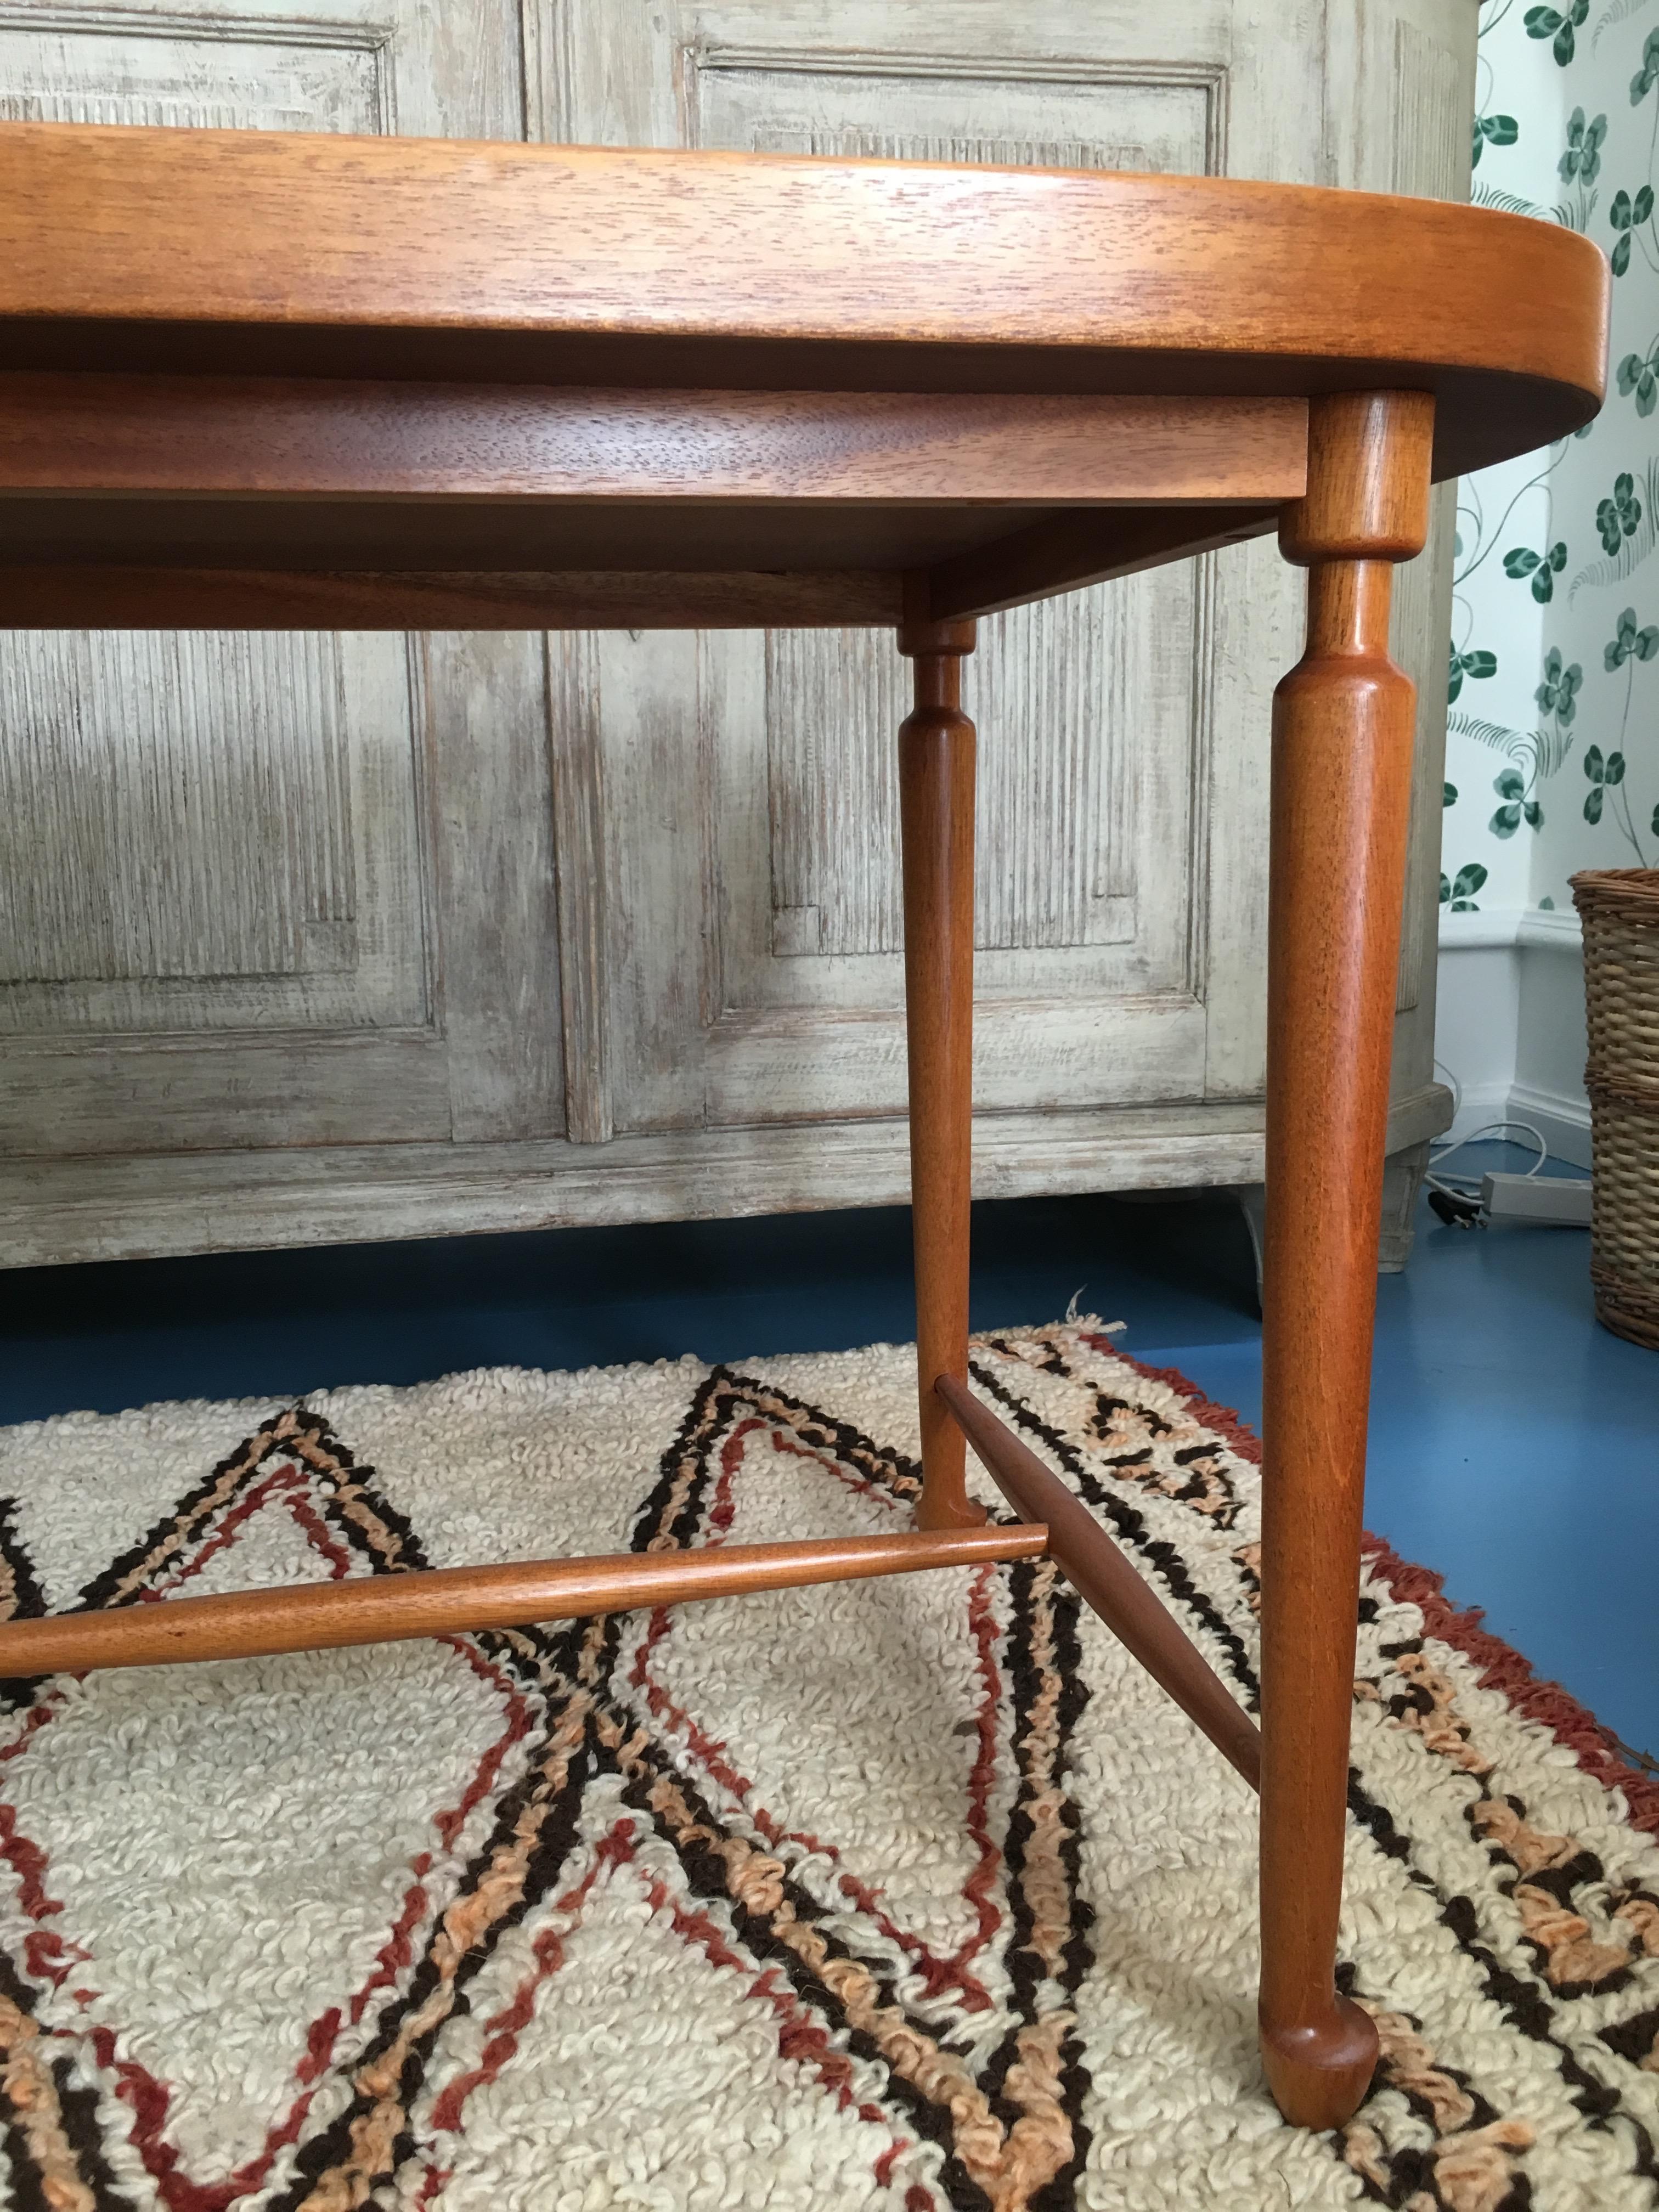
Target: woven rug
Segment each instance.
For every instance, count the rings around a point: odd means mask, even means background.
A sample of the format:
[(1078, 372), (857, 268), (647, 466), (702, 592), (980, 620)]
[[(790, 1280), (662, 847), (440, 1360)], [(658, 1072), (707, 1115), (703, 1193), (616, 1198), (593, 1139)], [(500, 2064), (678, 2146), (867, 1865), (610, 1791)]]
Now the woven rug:
[[(1659, 1789), (1623, 1768), (1593, 1720), (1442, 1600), (1434, 1577), (1373, 1550), (1363, 1593), (1342, 1983), (1377, 2018), (1384, 2057), (1370, 2099), (1349, 2127), (1320, 2136), (1284, 2126), (1266, 2094), (1255, 2052), (1255, 1804), (1249, 1792), (1041, 1560), (327, 1655), (14, 1683), (0, 1722), (0, 2188), (16, 2208), (489, 2208), (494, 2212), (688, 2208), (1189, 2208), (1255, 2212), (1370, 2202), (1425, 2212), (1650, 2212), (1659, 2198)], [(0, 1431), (0, 1603), (17, 1613), (519, 1556), (886, 1531), (903, 1525), (918, 1485), (911, 1355), (885, 1347), (711, 1370), (691, 1362), (572, 1374), (485, 1370), (414, 1389), (350, 1389), (289, 1405), (188, 1403)], [(1253, 1440), (1176, 1376), (1136, 1368), (1088, 1321), (980, 1342), (978, 1383), (1113, 1529), (1244, 1701), (1255, 1696), (1258, 1470)]]

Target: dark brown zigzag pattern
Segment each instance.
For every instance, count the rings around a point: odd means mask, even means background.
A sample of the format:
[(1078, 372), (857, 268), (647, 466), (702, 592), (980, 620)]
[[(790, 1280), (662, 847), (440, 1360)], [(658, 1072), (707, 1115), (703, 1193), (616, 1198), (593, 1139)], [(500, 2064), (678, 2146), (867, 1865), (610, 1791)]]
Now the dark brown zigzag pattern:
[[(1064, 1792), (1066, 1746), (1085, 1704), (1073, 1665), (1075, 1607), (1046, 1561), (1021, 1566), (1008, 1596), (1013, 1623), (1010, 1730), (1021, 1779), (1004, 1840), (1015, 2021), (977, 2078), (949, 2050), (941, 2021), (908, 2009), (886, 1974), (850, 1948), (827, 1913), (776, 1863), (723, 1829), (715, 1810), (675, 1771), (613, 1689), (622, 1622), (611, 1617), (482, 1636), (473, 1641), (538, 1703), (538, 1746), (524, 1777), (496, 1805), (492, 1830), (355, 2068), (347, 2109), (301, 2145), (273, 2206), (287, 2212), (357, 2202), (392, 2184), (419, 2152), (410, 2116), (443, 2030), (504, 1934), (555, 1893), (573, 1855), (584, 1792), (600, 1772), (622, 1775), (628, 1804), (674, 1848), (691, 1899), (718, 1911), (745, 1958), (781, 1966), (827, 2045), (837, 2039), (886, 2069), (894, 2119), (939, 2148), (946, 2203), (956, 2208), (1027, 2205), (1040, 2212), (1068, 2207), (1087, 2142), (1079, 2114), (1086, 2083), (1069, 2002), (1086, 1969), (1088, 1913), (1077, 1896), (1077, 1816)], [(133, 1604), (234, 1509), (272, 1464), (297, 1461), (316, 1478), (331, 1528), (380, 1575), (426, 1564), (416, 1534), (319, 1418), (297, 1407), (272, 1418), (81, 1592), (80, 1606)], [(766, 1386), (718, 1370), (701, 1386), (636, 1516), (632, 1548), (678, 1547), (703, 1540), (713, 1462), (736, 1419), (757, 1414), (907, 1504), (919, 1489), (919, 1469), (830, 1415)], [(13, 2106), (7, 2136), (15, 2188), (25, 2205), (38, 2170), (43, 2203), (116, 2207), (99, 2144), (77, 2125), (50, 2066), (27, 2057), (42, 2041), (29, 2015), (27, 1981), (14, 1975), (15, 1996), (0, 1990), (0, 2041), (13, 2029), (10, 2079), (27, 2101)], [(1070, 1903), (1056, 1924), (1053, 1902), (1057, 1876)]]
[[(492, 1825), (449, 1909), (427, 1936), (351, 2072), (348, 2111), (302, 2143), (274, 2201), (289, 2212), (384, 2199), (432, 2177), (413, 2117), (444, 2032), (507, 1931), (560, 1894), (576, 1861), (582, 1801), (597, 1777), (618, 1778), (630, 1821), (672, 1850), (685, 1911), (713, 1930), (738, 1965), (773, 1969), (826, 2070), (842, 2047), (884, 2074), (884, 2114), (896, 2134), (933, 2146), (939, 2187), (912, 2195), (954, 2207), (1070, 2207), (1087, 2145), (1079, 2115), (1087, 2081), (1069, 2010), (1088, 1961), (1088, 1913), (1078, 1893), (1078, 1817), (1064, 1787), (1067, 1748), (1083, 1717), (1074, 1601), (1046, 1562), (1012, 1570), (1000, 1601), (1008, 1632), (999, 1661), (1011, 1683), (1006, 1741), (1018, 1769), (1018, 1798), (1000, 1838), (1014, 2018), (992, 2061), (972, 2075), (949, 2047), (949, 2014), (931, 2001), (923, 2019), (902, 2002), (897, 1971), (879, 1971), (797, 1877), (788, 1844), (757, 1837), (655, 1736), (618, 1675), (626, 1626), (605, 1618), (474, 1639), (534, 1710), (532, 1755), (519, 1784), (494, 1803)], [(1230, 1528), (1235, 1494), (1225, 1435), (1170, 1449), (1182, 1428), (1095, 1380), (1073, 1334), (1018, 1346), (1027, 1368), (1072, 1377), (1091, 1392), (1092, 1415), (1074, 1438), (1046, 1427), (1000, 1361), (984, 1377), (1007, 1410), (1148, 1564), (1170, 1597), (1218, 1632), (1241, 1689), (1254, 1689), (1244, 1645), (1190, 1574), (1179, 1542), (1155, 1535), (1130, 1499), (1139, 1491)], [(1373, 2202), (1420, 2212), (1524, 2212), (1528, 2129), (1429, 2049), (1419, 2021), (1371, 2000), (1385, 2049), (1382, 2080), (1429, 2134), (1427, 2148), (1390, 2142), (1369, 2109), (1333, 2145)], [(81, 1605), (134, 1603), (244, 1499), (254, 1481), (283, 1458), (309, 1468), (330, 1530), (375, 1574), (424, 1565), (418, 1535), (317, 1417), (298, 1407), (270, 1420), (81, 1593)], [(762, 1380), (718, 1370), (701, 1385), (635, 1519), (635, 1549), (704, 1541), (714, 1468), (737, 1424), (757, 1419), (905, 1504), (919, 1487), (914, 1464)], [(115, 2212), (126, 2200), (113, 2190), (90, 2095), (71, 2078), (67, 2046), (33, 2022), (30, 1974), (7, 1961), (0, 1980), (0, 2057), (15, 2092), (5, 2148), (13, 2195), (26, 2211)], [(1652, 2151), (1612, 2081), (1587, 2069), (1557, 2025), (1574, 1983), (1549, 1974), (1547, 1945), (1527, 1973), (1483, 1942), (1474, 1900), (1437, 1890), (1411, 1836), (1355, 1777), (1354, 1810), (1380, 1850), (1434, 1899), (1442, 1921), (1513, 2028), (1550, 2052), (1590, 2126), (1619, 2135), (1635, 2172), (1655, 2176)], [(1481, 1787), (1477, 1752), (1458, 1755), (1437, 1687), (1414, 1661), (1421, 1644), (1395, 1647), (1375, 1692), (1390, 1725), (1410, 1729)], [(1520, 1825), (1486, 1837), (1492, 1851), (1565, 1912), (1589, 1877), (1564, 1839), (1538, 1834), (1518, 1802), (1485, 1797)], [(1612, 2065), (1651, 2063), (1659, 2015), (1648, 2012), (1601, 2032)], [(40, 1606), (28, 1560), (0, 1505), (0, 1557), (19, 1611)], [(1632, 1930), (1646, 1939), (1650, 1898), (1620, 1896)]]
[[(1431, 2152), (1387, 2150), (1363, 2111), (1345, 2131), (1345, 2154), (1375, 2202), (1417, 2212), (1525, 2212), (1531, 2188), (1521, 2162), (1531, 2131), (1512, 2116), (1498, 2115), (1466, 2078), (1436, 2058), (1420, 2039), (1420, 2023), (1381, 2008), (1358, 1987), (1351, 1963), (1342, 1969), (1344, 1985), (1377, 2017), (1384, 2050), (1378, 2082), (1398, 2090), (1411, 2107), (1443, 2132)], [(1435, 1899), (1441, 1923), (1480, 1971), (1488, 1995), (1513, 2028), (1548, 2051), (1588, 2125), (1623, 2137), (1632, 2172), (1659, 2182), (1654, 2142), (1616, 2086), (1587, 2069), (1556, 2015), (1556, 2002), (1578, 1993), (1574, 1984), (1551, 1985), (1547, 1948), (1534, 1944), (1541, 1971), (1534, 1977), (1518, 1974), (1483, 1941), (1474, 1899), (1443, 1891), (1424, 1869), (1421, 1852), (1355, 1772), (1350, 1781), (1350, 1810), (1382, 1850), (1401, 1864), (1412, 1883)], [(1101, 1486), (1084, 1452), (1048, 1427), (996, 1380), (975, 1371), (1029, 1433), (1045, 1443), (1085, 1497), (1099, 1509)], [(1163, 1570), (1167, 1547), (1142, 1542), (1139, 1516), (1106, 1505), (1105, 1516), (1121, 1540), (1141, 1550), (1171, 1591), (1209, 1626), (1215, 1617), (1206, 1602), (1188, 1596)], [(1066, 1340), (1028, 1337), (1020, 1354), (1029, 1364), (1085, 1382)], [(1411, 1697), (1387, 1700), (1391, 1720), (1419, 1734), (1420, 1701)], [(1419, 1638), (1387, 1649), (1393, 1666), (1423, 1654)], [(1630, 2059), (1632, 2038), (1604, 2032), (1601, 2040), (1619, 2057)], [(1196, 1395), (1175, 1370), (1146, 1370), (1150, 1378)], [(1477, 1754), (1467, 1751), (1455, 1761), (1466, 1771), (1486, 1771)], [(1600, 1865), (1584, 1853), (1576, 1871), (1592, 1880)], [(1254, 1673), (1234, 1666), (1235, 1678), (1254, 1696)], [(1168, 1436), (1169, 1422), (1152, 1414), (1147, 1434)], [(1255, 1576), (1249, 1559), (1234, 1555), (1248, 1589)], [(1360, 1683), (1355, 1688), (1381, 1701), (1381, 1684)], [(1109, 1342), (1096, 1340), (1089, 1348), (1121, 1359)], [(1045, 1344), (1052, 1348), (1052, 1363), (1033, 1349)], [(1225, 1413), (1204, 1403), (1205, 1419)]]

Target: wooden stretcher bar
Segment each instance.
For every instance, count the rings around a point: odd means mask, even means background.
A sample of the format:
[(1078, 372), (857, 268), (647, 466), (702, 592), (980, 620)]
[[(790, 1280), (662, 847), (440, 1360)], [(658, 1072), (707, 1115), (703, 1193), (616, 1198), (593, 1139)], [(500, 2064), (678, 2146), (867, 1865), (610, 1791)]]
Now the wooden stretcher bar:
[(1048, 1532), (1039, 1525), (823, 1540), (453, 1569), (195, 1597), (166, 1598), (117, 1608), (0, 1623), (0, 1677), (31, 1677), (58, 1672), (250, 1657), (515, 1626), (661, 1604), (1031, 1557), (1042, 1553)]
[(1261, 1733), (1175, 1619), (1088, 1510), (1010, 1428), (955, 1377), (940, 1376), (933, 1386), (989, 1474), (1023, 1517), (1041, 1515), (1049, 1528), (1048, 1552), (1093, 1610), (1254, 1789), (1260, 1786)]

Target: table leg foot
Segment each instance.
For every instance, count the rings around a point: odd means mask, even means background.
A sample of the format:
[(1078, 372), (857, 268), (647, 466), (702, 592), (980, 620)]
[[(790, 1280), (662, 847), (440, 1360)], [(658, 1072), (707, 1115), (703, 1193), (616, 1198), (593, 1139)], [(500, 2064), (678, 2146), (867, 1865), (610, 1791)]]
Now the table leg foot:
[(1353, 2115), (1366, 2095), (1379, 2057), (1379, 2035), (1371, 2017), (1349, 1998), (1338, 1995), (1323, 2017), (1288, 2027), (1261, 2022), (1261, 2051), (1272, 2094), (1283, 2115), (1293, 2124), (1322, 2130), (1340, 2126)]

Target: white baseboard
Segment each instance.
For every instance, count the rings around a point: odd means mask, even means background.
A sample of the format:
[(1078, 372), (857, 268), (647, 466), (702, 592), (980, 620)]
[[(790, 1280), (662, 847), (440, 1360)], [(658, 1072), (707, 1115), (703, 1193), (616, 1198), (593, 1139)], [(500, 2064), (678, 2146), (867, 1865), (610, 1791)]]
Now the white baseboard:
[[(1465, 1140), (1489, 1125), (1507, 1121), (1522, 1122), (1538, 1130), (1553, 1158), (1587, 1169), (1591, 1165), (1589, 1110), (1586, 1100), (1522, 1084), (1498, 1083), (1465, 1087), (1458, 1108), (1446, 1141)], [(1510, 1131), (1506, 1139), (1525, 1146), (1530, 1140), (1518, 1131)]]
[(1438, 942), (1441, 951), (1491, 950), (1520, 944), (1564, 950), (1582, 949), (1582, 927), (1577, 912), (1534, 908), (1499, 908), (1458, 913), (1448, 908), (1441, 909), (1438, 922)]
[(1591, 1167), (1590, 1112), (1586, 1099), (1546, 1091), (1518, 1082), (1510, 1090), (1507, 1111), (1509, 1117), (1530, 1123), (1540, 1131), (1554, 1158), (1587, 1170)]

